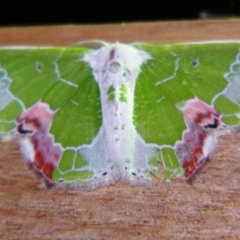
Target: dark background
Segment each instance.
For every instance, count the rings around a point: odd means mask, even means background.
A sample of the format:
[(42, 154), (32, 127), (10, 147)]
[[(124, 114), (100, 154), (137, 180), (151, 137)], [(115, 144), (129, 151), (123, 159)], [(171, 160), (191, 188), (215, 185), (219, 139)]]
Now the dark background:
[(219, 18), (240, 17), (240, 0), (195, 0), (190, 1), (180, 0), (176, 1), (170, 0), (155, 0), (127, 1), (123, 0), (118, 1), (114, 0), (105, 1), (97, 0), (99, 1), (80, 0), (76, 1), (68, 0), (59, 1), (51, 0), (31, 0), (27, 1), (15, 0), (16, 1), (8, 0), (9, 1), (4, 0), (0, 2), (0, 26), (16, 26), (56, 24), (83, 24), (120, 23), (142, 21), (153, 21), (176, 20), (189, 20), (203, 18)]

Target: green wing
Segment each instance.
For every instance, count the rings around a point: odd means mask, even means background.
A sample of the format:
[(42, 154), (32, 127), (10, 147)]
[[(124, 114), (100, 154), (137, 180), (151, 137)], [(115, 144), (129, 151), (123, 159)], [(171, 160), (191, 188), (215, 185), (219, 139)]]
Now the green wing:
[[(185, 131), (190, 131), (186, 123), (187, 119), (183, 117), (183, 112), (178, 109), (190, 99), (196, 98), (204, 102), (218, 110), (222, 117), (216, 116), (224, 122), (218, 125), (239, 126), (239, 110), (240, 100), (239, 96), (240, 88), (240, 59), (239, 50), (240, 42), (237, 43), (210, 43), (188, 44), (181, 44), (162, 46), (144, 46), (140, 48), (149, 53), (153, 57), (142, 68), (141, 74), (137, 82), (135, 104), (135, 124), (138, 131), (147, 143), (155, 143), (159, 145), (166, 145), (175, 146), (174, 150), (168, 149), (162, 152), (161, 160), (165, 167), (166, 178), (170, 178), (179, 163), (186, 169), (181, 161), (180, 156), (176, 157), (176, 142), (182, 140)], [(192, 168), (193, 173), (209, 156), (202, 153), (200, 158), (193, 159), (197, 146), (194, 151), (190, 146), (186, 146), (189, 155), (187, 160), (185, 157), (182, 161), (197, 162)], [(226, 130), (222, 131), (216, 128), (216, 134), (225, 134)], [(191, 119), (194, 124), (201, 125), (196, 119)], [(208, 129), (203, 130), (209, 135)], [(169, 175), (166, 169), (170, 170)], [(199, 137), (195, 135), (195, 140)], [(208, 115), (209, 111), (204, 113)], [(211, 118), (209, 120), (211, 125)], [(201, 144), (197, 142), (194, 144)]]

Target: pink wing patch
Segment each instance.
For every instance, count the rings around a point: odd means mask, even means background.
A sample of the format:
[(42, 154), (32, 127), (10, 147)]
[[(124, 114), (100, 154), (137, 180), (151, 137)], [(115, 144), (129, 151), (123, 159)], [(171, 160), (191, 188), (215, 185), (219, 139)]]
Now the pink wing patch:
[(197, 125), (203, 128), (217, 128), (221, 123), (221, 125), (225, 125), (221, 120), (221, 116), (219, 112), (213, 107), (196, 98), (186, 101), (186, 102), (183, 107), (178, 108), (182, 111), (185, 119), (185, 121), (188, 127), (193, 124), (193, 125)]
[(187, 180), (191, 180), (194, 175), (206, 162), (211, 154), (214, 152), (216, 144), (216, 138), (215, 134), (217, 129), (220, 127), (225, 127), (225, 125), (221, 119), (221, 115), (216, 109), (200, 100), (196, 98), (186, 101), (185, 105), (179, 108), (183, 113), (187, 128), (183, 133), (182, 141), (178, 141), (175, 146), (175, 151), (179, 159), (181, 165), (185, 171), (185, 175)]
[(53, 137), (49, 132), (51, 126), (52, 120), (56, 112), (51, 110), (48, 104), (39, 102), (34, 105), (25, 111), (20, 115), (16, 121), (15, 128), (14, 130), (19, 134), (24, 135), (20, 142), (23, 155), (26, 161), (30, 167), (34, 169), (35, 173), (44, 179), (47, 184), (51, 184), (52, 174), (58, 163), (62, 154), (63, 150), (61, 144), (56, 144)]
[(40, 102), (39, 102), (34, 105), (28, 109), (21, 113), (21, 114), (17, 119), (15, 125), (15, 129), (18, 133), (22, 134), (26, 134), (28, 133), (33, 134), (40, 129), (45, 126), (45, 127), (49, 127), (56, 112), (51, 110), (48, 104)]

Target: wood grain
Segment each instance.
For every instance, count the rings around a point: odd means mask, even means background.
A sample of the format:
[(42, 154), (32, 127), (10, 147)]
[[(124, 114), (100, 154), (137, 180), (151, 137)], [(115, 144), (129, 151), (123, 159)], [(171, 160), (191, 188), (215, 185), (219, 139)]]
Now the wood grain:
[[(192, 185), (187, 184), (182, 178), (174, 179), (169, 186), (161, 179), (153, 178), (153, 188), (132, 187), (121, 183), (87, 192), (78, 190), (62, 191), (48, 191), (36, 179), (23, 162), (17, 144), (13, 142), (5, 143), (0, 143), (0, 239), (124, 239), (239, 239), (240, 233), (239, 223), (240, 213), (240, 164), (239, 160), (240, 148), (240, 133), (220, 138), (218, 148), (211, 160), (198, 176)], [(137, 23), (113, 25), (59, 26), (8, 28), (0, 28), (0, 45), (20, 44), (37, 45), (70, 45), (78, 41), (92, 39), (100, 39), (110, 41), (161, 43), (167, 43), (212, 40), (240, 39), (240, 20), (214, 20), (210, 21)]]

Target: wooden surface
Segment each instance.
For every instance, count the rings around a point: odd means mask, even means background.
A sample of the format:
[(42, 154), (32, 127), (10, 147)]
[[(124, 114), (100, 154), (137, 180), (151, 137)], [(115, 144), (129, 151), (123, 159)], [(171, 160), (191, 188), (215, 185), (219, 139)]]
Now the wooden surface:
[[(240, 151), (240, 133), (232, 136), (226, 136), (221, 138), (216, 152), (207, 165), (197, 177), (192, 185), (187, 184), (183, 179), (174, 179), (169, 186), (161, 179), (153, 178), (153, 188), (133, 187), (122, 184), (118, 184), (87, 192), (78, 190), (64, 191), (48, 191), (36, 179), (23, 162), (16, 143), (0, 143), (0, 239), (88, 239), (239, 239), (240, 233), (240, 161), (239, 157)], [(240, 39), (240, 20), (177, 22), (151, 23), (141, 23), (114, 25), (27, 27), (21, 28), (0, 28), (0, 44), (61, 45), (70, 45), (80, 40), (99, 39), (111, 41), (160, 43), (187, 42), (192, 41), (225, 39)]]

